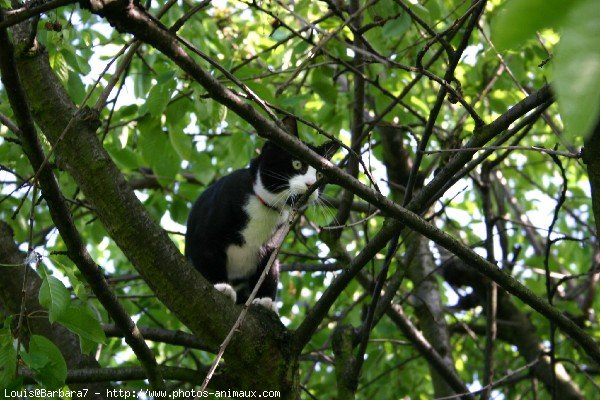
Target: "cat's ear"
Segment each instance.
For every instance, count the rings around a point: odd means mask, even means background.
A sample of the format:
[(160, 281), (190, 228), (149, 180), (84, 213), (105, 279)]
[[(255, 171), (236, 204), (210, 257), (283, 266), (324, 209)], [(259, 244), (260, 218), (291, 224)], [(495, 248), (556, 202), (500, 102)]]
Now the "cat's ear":
[(317, 153), (321, 155), (323, 157), (327, 159), (331, 159), (331, 158), (338, 150), (340, 146), (339, 142), (332, 140), (331, 140), (317, 147)]
[(290, 134), (296, 137), (299, 137), (298, 133), (297, 122), (296, 118), (292, 116), (288, 115), (288, 116), (284, 117), (282, 121), (282, 122), (286, 128), (286, 131)]

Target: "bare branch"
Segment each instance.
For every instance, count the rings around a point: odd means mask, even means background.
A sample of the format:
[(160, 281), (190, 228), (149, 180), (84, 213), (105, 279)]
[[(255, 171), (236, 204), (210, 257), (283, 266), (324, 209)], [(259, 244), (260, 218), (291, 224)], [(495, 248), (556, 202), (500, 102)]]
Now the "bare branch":
[(77, 3), (77, 0), (52, 0), (50, 1), (45, 1), (37, 2), (31, 1), (31, 3), (39, 4), (33, 7), (29, 7), (27, 3), (21, 8), (4, 12), (5, 15), (2, 21), (0, 21), (0, 29), (2, 29), (15, 25), (32, 17), (37, 16), (47, 11), (62, 7), (69, 4), (73, 4)]

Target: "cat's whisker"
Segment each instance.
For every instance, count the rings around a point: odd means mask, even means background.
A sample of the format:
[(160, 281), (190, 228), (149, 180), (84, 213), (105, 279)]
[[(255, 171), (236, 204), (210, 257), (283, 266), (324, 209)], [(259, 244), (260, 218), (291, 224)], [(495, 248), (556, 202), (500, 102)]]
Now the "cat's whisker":
[(290, 178), (284, 175), (271, 171), (261, 171), (261, 174), (266, 176), (284, 180), (286, 181)]
[(289, 196), (290, 192), (290, 191), (288, 188), (280, 193), (276, 199), (275, 203), (271, 205), (277, 207), (281, 202), (282, 206), (286, 201)]
[(316, 208), (320, 211), (324, 218), (326, 223), (332, 224), (339, 225), (338, 221), (337, 220), (336, 214), (334, 213), (326, 202), (326, 201), (319, 197), (316, 201), (315, 204)]
[(272, 192), (277, 194), (280, 190), (287, 190), (289, 189), (289, 185), (286, 181), (285, 183), (280, 184), (274, 187), (272, 191)]
[(339, 224), (339, 222), (337, 218), (337, 214), (328, 202), (320, 198), (321, 202), (321, 210), (328, 220), (328, 223), (335, 224)]

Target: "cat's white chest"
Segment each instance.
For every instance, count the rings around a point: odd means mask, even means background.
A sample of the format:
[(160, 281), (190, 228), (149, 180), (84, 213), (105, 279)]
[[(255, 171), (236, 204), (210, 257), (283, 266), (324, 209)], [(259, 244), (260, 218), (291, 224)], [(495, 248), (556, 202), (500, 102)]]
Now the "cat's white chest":
[(260, 251), (263, 245), (271, 239), (278, 225), (284, 222), (288, 217), (288, 211), (284, 210), (280, 213), (269, 208), (262, 204), (255, 195), (251, 195), (244, 208), (249, 218), (247, 225), (241, 232), (245, 243), (241, 246), (235, 245), (231, 245), (226, 249), (227, 259), (227, 269), (228, 279), (234, 279), (245, 278), (253, 274), (259, 261)]

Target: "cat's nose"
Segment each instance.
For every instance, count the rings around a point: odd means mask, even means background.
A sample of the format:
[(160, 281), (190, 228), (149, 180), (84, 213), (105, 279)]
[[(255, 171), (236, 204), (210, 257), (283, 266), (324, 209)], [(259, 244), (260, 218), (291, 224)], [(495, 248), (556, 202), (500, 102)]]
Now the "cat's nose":
[(306, 181), (305, 183), (307, 188), (311, 186), (316, 182), (314, 181)]

